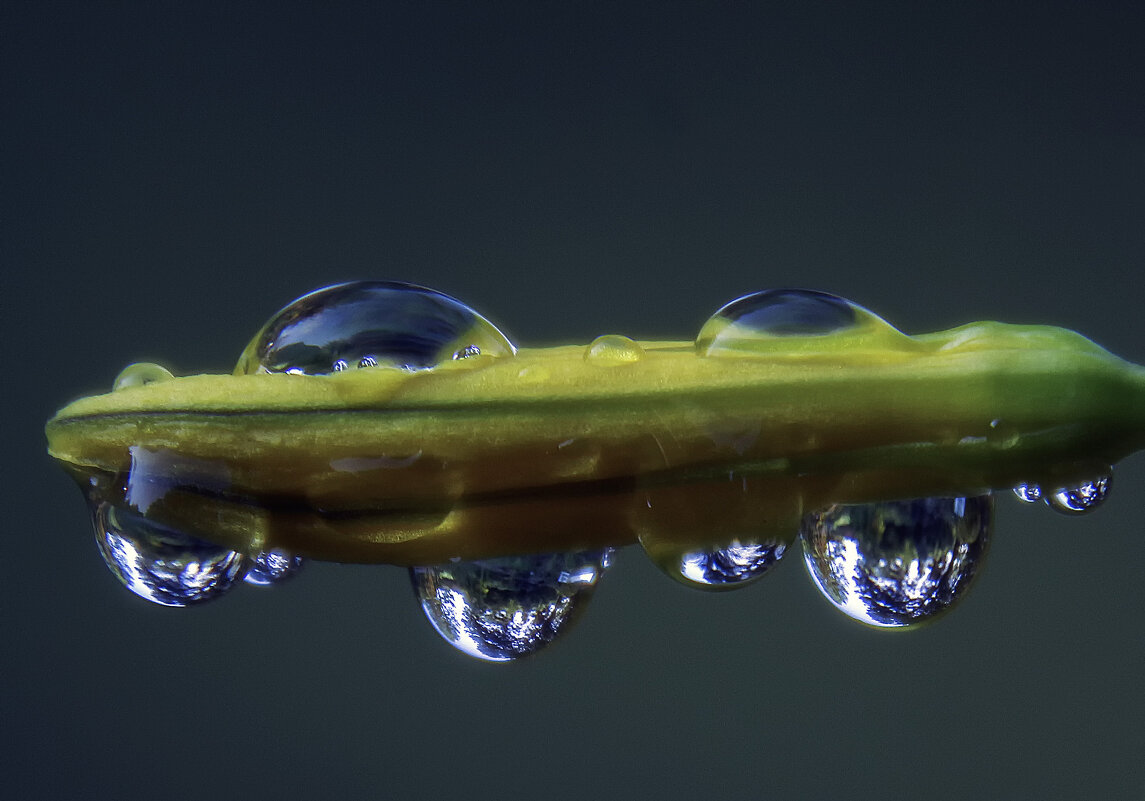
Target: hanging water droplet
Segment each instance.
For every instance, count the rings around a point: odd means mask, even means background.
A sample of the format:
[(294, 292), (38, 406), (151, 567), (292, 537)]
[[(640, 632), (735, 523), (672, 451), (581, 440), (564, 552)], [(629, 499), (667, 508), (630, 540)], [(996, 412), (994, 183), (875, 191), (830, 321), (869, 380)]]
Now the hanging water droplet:
[(1043, 499), (1042, 488), (1036, 484), (1032, 484), (1023, 482), (1014, 487), (1013, 491), (1018, 498), (1024, 502), (1029, 503), (1035, 503)]
[(92, 508), (97, 544), (106, 564), (119, 581), (133, 593), (151, 602), (165, 606), (182, 607), (215, 599), (227, 591), (243, 576), (248, 563), (240, 553), (194, 538), (156, 523), (132, 511), (105, 503), (98, 503)]
[(415, 593), (427, 617), (441, 636), (454, 647), (471, 656), (491, 661), (508, 661), (531, 654), (550, 643), (568, 628), (588, 600), (595, 585), (610, 562), (612, 549), (607, 550), (496, 558), (477, 561), (411, 568), (410, 573)]
[(851, 505), (835, 505), (806, 517), (801, 531), (807, 568), (817, 587), (832, 604), (856, 620), (878, 627), (903, 627), (923, 622), (951, 607), (963, 596), (979, 568), (988, 546), (992, 523), (993, 497), (985, 496), (962, 498), (933, 498)]
[(643, 347), (638, 343), (628, 337), (620, 335), (602, 335), (594, 340), (587, 346), (584, 356), (585, 361), (602, 366), (609, 366), (633, 363), (641, 360), (645, 354)]
[(169, 380), (173, 378), (173, 374), (163, 366), (152, 363), (141, 362), (129, 365), (120, 372), (113, 383), (113, 392)]
[(304, 562), (302, 557), (275, 550), (262, 552), (248, 560), (249, 566), (244, 579), (246, 583), (259, 586), (267, 586), (280, 583), (294, 576), (301, 568)]
[(695, 551), (686, 553), (681, 557), (678, 569), (683, 580), (696, 586), (709, 589), (729, 589), (744, 586), (760, 578), (776, 564), (786, 551), (786, 543), (762, 543), (758, 542), (742, 543), (737, 540), (727, 547), (708, 551)]
[(1067, 514), (1081, 514), (1091, 511), (1105, 501), (1111, 489), (1112, 472), (1073, 487), (1059, 489), (1046, 496), (1046, 501), (1049, 506), (1056, 511)]
[(715, 591), (731, 590), (746, 586), (767, 573), (780, 560), (796, 537), (803, 514), (801, 494), (791, 482), (742, 474), (733, 470), (724, 475), (682, 485), (649, 486), (642, 494), (631, 519), (641, 546), (653, 563), (668, 576), (692, 588)]
[(378, 364), (415, 370), (426, 369), (451, 360), (471, 347), (484, 356), (500, 357), (515, 354), (515, 348), (494, 325), (462, 302), (430, 289), (405, 283), (368, 281), (335, 285), (306, 295), (279, 311), (254, 337), (240, 357), (235, 373), (281, 372), (315, 375), (344, 371), (348, 366), (370, 367)]

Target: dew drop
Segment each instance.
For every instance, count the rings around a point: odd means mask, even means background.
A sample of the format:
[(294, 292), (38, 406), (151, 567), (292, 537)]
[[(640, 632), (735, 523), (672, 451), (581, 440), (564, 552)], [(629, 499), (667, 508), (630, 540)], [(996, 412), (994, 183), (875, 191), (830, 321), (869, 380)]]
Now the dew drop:
[(390, 366), (413, 370), (427, 369), (456, 358), (461, 354), (497, 357), (515, 354), (515, 348), (495, 326), (471, 308), (453, 298), (430, 289), (406, 283), (366, 281), (335, 285), (305, 295), (279, 311), (254, 337), (239, 358), (236, 374), (275, 372), (318, 375), (344, 371), (351, 367)]
[(681, 557), (678, 568), (681, 580), (694, 586), (707, 589), (729, 589), (744, 586), (760, 578), (776, 564), (786, 551), (786, 543), (768, 543), (756, 542), (742, 543), (737, 540), (724, 548), (707, 551), (694, 551), (686, 553)]
[(989, 424), (986, 436), (987, 442), (995, 447), (1002, 449), (1008, 449), (1017, 445), (1020, 439), (1020, 434), (1017, 428), (1006, 421), (1001, 419), (994, 419)]
[(1023, 482), (1013, 488), (1014, 494), (1022, 501), (1028, 503), (1035, 503), (1043, 499), (1042, 488), (1036, 484), (1032, 484)]
[(596, 365), (607, 366), (626, 364), (637, 362), (644, 358), (645, 352), (641, 345), (628, 337), (620, 335), (603, 335), (592, 341), (587, 347), (584, 354), (585, 361)]
[(711, 316), (701, 329), (695, 343), (698, 354), (706, 356), (735, 355), (756, 350), (767, 345), (774, 345), (777, 338), (817, 338), (844, 332), (863, 332), (885, 330), (901, 336), (880, 318), (857, 304), (829, 293), (798, 289), (779, 289), (753, 293), (728, 303)]
[(1045, 499), (1048, 505), (1056, 511), (1067, 514), (1081, 514), (1091, 511), (1103, 503), (1107, 498), (1111, 488), (1112, 472), (1073, 487), (1062, 488), (1046, 495)]
[(410, 573), (415, 593), (427, 617), (441, 636), (457, 649), (473, 657), (490, 661), (508, 661), (532, 654), (550, 643), (568, 628), (587, 602), (597, 582), (611, 561), (612, 549), (606, 550), (507, 557), (411, 568)]
[(113, 383), (113, 392), (169, 380), (174, 377), (172, 373), (164, 367), (153, 363), (142, 362), (129, 365), (120, 372)]
[(987, 549), (992, 523), (993, 501), (992, 495), (962, 498), (931, 498), (852, 505), (834, 505), (805, 517), (801, 531), (807, 568), (816, 586), (833, 605), (856, 620), (877, 627), (904, 627), (919, 624), (952, 607), (965, 593), (979, 569)]
[(304, 562), (302, 557), (275, 550), (267, 552), (262, 552), (248, 560), (249, 564), (247, 572), (244, 579), (246, 583), (258, 586), (267, 586), (280, 583), (296, 575), (301, 568)]
[(97, 545), (109, 569), (125, 587), (142, 598), (162, 606), (181, 607), (213, 600), (231, 588), (247, 569), (247, 561), (241, 554), (195, 538), (156, 523), (132, 511), (106, 503), (100, 503), (92, 508)]

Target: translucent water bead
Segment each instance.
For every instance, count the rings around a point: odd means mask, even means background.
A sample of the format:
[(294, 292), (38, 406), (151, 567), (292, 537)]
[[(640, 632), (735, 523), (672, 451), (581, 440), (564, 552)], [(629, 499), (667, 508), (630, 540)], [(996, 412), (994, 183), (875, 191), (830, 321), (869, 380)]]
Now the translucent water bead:
[(776, 564), (785, 552), (787, 544), (751, 542), (745, 544), (737, 541), (726, 547), (709, 551), (693, 551), (683, 555), (678, 566), (679, 576), (684, 582), (705, 589), (729, 589), (746, 585), (761, 577)]
[(153, 363), (142, 362), (129, 365), (120, 372), (113, 383), (113, 391), (119, 391), (125, 389), (156, 383), (172, 379), (172, 373), (164, 367)]
[(988, 546), (992, 522), (992, 495), (963, 498), (931, 498), (853, 505), (835, 505), (806, 517), (801, 532), (808, 571), (823, 595), (836, 607), (858, 621), (877, 627), (903, 627), (921, 623), (948, 609), (963, 596), (980, 567)]
[(248, 344), (237, 364), (235, 373), (282, 372), (319, 375), (362, 367), (389, 366), (414, 370), (430, 368), (445, 361), (483, 356), (503, 356), (515, 354), (514, 346), (493, 324), (462, 302), (434, 290), (406, 283), (366, 281), (331, 286), (303, 296), (276, 313)]
[(94, 524), (98, 548), (111, 572), (129, 590), (148, 601), (169, 607), (183, 607), (215, 599), (231, 588), (245, 573), (248, 564), (241, 554), (194, 538), (151, 521), (135, 512), (104, 503), (93, 507)]
[(297, 574), (304, 562), (302, 557), (285, 553), (277, 550), (260, 553), (249, 559), (249, 567), (244, 579), (246, 583), (258, 586), (268, 586), (281, 583)]
[(741, 297), (725, 305), (707, 320), (696, 339), (697, 352), (702, 355), (741, 355), (746, 352), (779, 348), (791, 352), (822, 347), (822, 337), (844, 335), (852, 339), (869, 337), (904, 338), (904, 336), (876, 315), (849, 300), (823, 292), (799, 289), (778, 289), (758, 292)]
[(547, 645), (568, 629), (589, 598), (598, 580), (610, 563), (612, 550), (606, 550), (499, 558), (426, 567), (412, 567), (410, 573), (416, 596), (432, 625), (447, 642), (468, 655), (490, 661), (508, 661), (531, 654)]
[(1103, 503), (1108, 496), (1111, 488), (1112, 476), (1111, 472), (1073, 487), (1059, 489), (1046, 495), (1046, 501), (1049, 506), (1056, 511), (1068, 514), (1082, 514), (1090, 511)]

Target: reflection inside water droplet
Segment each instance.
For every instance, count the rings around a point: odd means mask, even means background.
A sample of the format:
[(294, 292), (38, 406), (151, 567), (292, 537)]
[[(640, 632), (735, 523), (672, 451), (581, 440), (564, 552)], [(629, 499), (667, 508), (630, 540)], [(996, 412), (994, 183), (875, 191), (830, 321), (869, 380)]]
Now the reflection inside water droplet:
[(881, 331), (896, 339), (902, 338), (901, 334), (871, 312), (848, 300), (828, 293), (798, 289), (780, 289), (759, 292), (744, 296), (727, 304), (710, 317), (701, 329), (695, 341), (696, 352), (703, 356), (738, 356), (764, 348), (777, 347), (776, 339), (783, 339), (782, 348), (821, 347), (807, 343), (800, 346), (793, 345), (791, 340), (806, 339), (814, 340), (831, 335), (845, 333), (850, 336)]
[(1068, 514), (1080, 514), (1088, 512), (1100, 505), (1107, 499), (1111, 488), (1112, 472), (1073, 487), (1059, 489), (1046, 496), (1046, 501), (1049, 506), (1056, 511)]
[(1036, 484), (1032, 484), (1023, 482), (1013, 488), (1014, 494), (1022, 501), (1028, 503), (1035, 503), (1043, 499), (1043, 494), (1040, 486)]
[(258, 586), (267, 586), (280, 583), (296, 575), (301, 568), (304, 562), (302, 557), (275, 550), (267, 552), (262, 552), (249, 559), (249, 566), (244, 579), (246, 583)]
[(680, 577), (689, 583), (703, 588), (720, 589), (743, 586), (760, 578), (781, 559), (786, 550), (786, 543), (742, 543), (736, 541), (726, 547), (710, 551), (698, 551), (686, 553), (681, 557), (679, 567)]
[(165, 606), (182, 607), (215, 599), (230, 589), (246, 570), (247, 562), (241, 554), (194, 538), (156, 523), (134, 512), (100, 502), (92, 510), (98, 548), (111, 572), (133, 593), (151, 602)]
[(250, 342), (237, 363), (236, 373), (281, 372), (310, 375), (320, 375), (382, 365), (418, 371), (455, 359), (472, 359), (478, 356), (500, 357), (515, 354), (514, 346), (492, 323), (458, 300), (430, 289), (405, 283), (368, 281), (329, 286), (300, 298), (277, 313)]
[(491, 661), (508, 661), (531, 654), (549, 644), (568, 628), (587, 601), (598, 580), (610, 563), (612, 549), (499, 558), (410, 569), (412, 584), (423, 610), (439, 634), (454, 647), (471, 656)]
[(933, 498), (851, 505), (835, 505), (806, 517), (801, 531), (807, 568), (818, 588), (831, 603), (856, 620), (878, 627), (902, 627), (920, 623), (949, 608), (964, 594), (978, 570), (987, 549), (992, 522), (992, 495), (964, 498)]

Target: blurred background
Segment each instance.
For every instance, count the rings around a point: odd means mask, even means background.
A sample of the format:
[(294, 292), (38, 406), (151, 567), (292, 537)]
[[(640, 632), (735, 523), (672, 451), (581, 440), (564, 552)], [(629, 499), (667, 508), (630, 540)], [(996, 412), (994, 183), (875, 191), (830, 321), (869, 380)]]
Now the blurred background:
[(8, 527), (0, 568), (3, 609), (0, 778), (10, 798), (514, 797), (571, 798), (1145, 798), (1145, 635), (1141, 548), (1145, 460), (1120, 464), (1107, 505), (1077, 520), (1001, 497), (990, 563), (963, 605), (935, 625), (907, 634), (867, 630), (836, 612), (814, 590), (797, 555), (744, 592), (706, 595), (668, 581), (635, 549), (623, 550), (575, 631), (534, 659), (507, 665), (481, 664), (450, 649), (429, 627), (400, 568), (312, 564), (294, 581), (269, 591), (242, 587), (216, 603), (184, 611), (155, 607), (123, 591), (100, 562), (81, 495), (44, 453), (43, 421), (75, 396), (104, 391), (128, 362), (158, 360), (179, 374), (229, 370), (248, 339), (277, 308), (314, 287), (353, 278), (405, 279), (446, 291), (479, 309), (521, 345), (585, 342), (602, 333), (686, 339), (723, 303), (753, 289), (798, 285), (849, 296), (911, 333), (982, 319), (1064, 324), (1134, 361), (1144, 361), (1145, 85), (1138, 4), (684, 3), (470, 4), (125, 4), (6, 3), (0, 11), (2, 324), (13, 371), (5, 383)]

